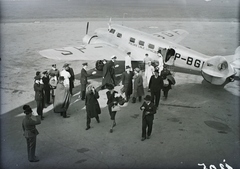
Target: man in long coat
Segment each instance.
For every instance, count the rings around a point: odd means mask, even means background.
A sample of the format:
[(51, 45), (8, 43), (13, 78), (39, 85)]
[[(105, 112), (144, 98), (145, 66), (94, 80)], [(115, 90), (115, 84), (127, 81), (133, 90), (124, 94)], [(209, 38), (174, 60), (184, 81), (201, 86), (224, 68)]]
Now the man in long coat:
[(22, 122), (22, 126), (24, 134), (23, 135), (25, 136), (27, 143), (28, 160), (31, 162), (37, 162), (40, 160), (35, 156), (36, 144), (36, 138), (39, 133), (37, 129), (36, 130), (36, 125), (41, 124), (41, 121), (39, 116), (34, 116), (37, 118), (33, 119), (32, 118), (32, 110), (30, 106), (28, 105), (24, 105), (23, 108), (24, 112), (26, 115)]
[(64, 118), (68, 118), (69, 116), (67, 114), (67, 110), (70, 104), (71, 99), (71, 95), (69, 91), (64, 85), (63, 82), (64, 84), (64, 78), (65, 77), (61, 76), (59, 78), (59, 83), (57, 85), (55, 97), (54, 103), (53, 105), (55, 114), (56, 113), (61, 113), (61, 114)]
[(126, 98), (126, 101), (129, 101), (130, 96), (132, 93), (133, 84), (132, 86), (133, 75), (133, 72), (129, 71), (131, 70), (131, 67), (130, 66), (126, 66), (126, 70), (127, 71), (123, 72), (122, 77), (122, 83)]
[(97, 115), (101, 114), (101, 111), (99, 103), (97, 99), (99, 98), (99, 95), (95, 88), (91, 85), (90, 84), (87, 88), (86, 98), (85, 101), (87, 116), (87, 126), (86, 130), (90, 129), (90, 126), (91, 118), (96, 118), (97, 122), (100, 123), (99, 116)]
[(154, 71), (155, 75), (152, 75), (152, 76), (149, 83), (149, 89), (151, 93), (151, 102), (155, 104), (156, 108), (158, 108), (161, 94), (161, 91), (163, 87), (163, 81), (162, 77), (159, 76), (159, 72), (158, 69), (154, 69), (156, 70)]
[(66, 66), (66, 71), (68, 71), (70, 73), (71, 77), (69, 79), (69, 90), (71, 95), (73, 95), (72, 90), (74, 87), (74, 83), (75, 77), (73, 69), (69, 66), (69, 63), (67, 67)]
[(105, 86), (107, 84), (114, 84), (112, 85), (116, 86), (115, 77), (115, 63), (114, 63), (117, 57), (114, 54), (111, 58), (111, 62), (110, 60), (107, 64), (106, 62), (106, 67), (104, 66), (105, 67), (103, 71), (103, 77), (102, 86)]
[(51, 90), (49, 82), (50, 78), (49, 80), (49, 76), (47, 71), (45, 71), (44, 70), (42, 79), (44, 86), (43, 90), (44, 88), (44, 107), (45, 107), (50, 104), (50, 90)]
[(132, 101), (132, 103), (135, 103), (136, 101), (137, 96), (139, 100), (140, 103), (142, 99), (143, 94), (144, 95), (143, 80), (141, 73), (140, 75), (140, 70), (139, 68), (135, 68), (134, 72), (135, 74), (133, 78), (134, 78), (134, 91)]
[(35, 100), (37, 104), (37, 112), (39, 116), (40, 116), (42, 120), (44, 119), (43, 115), (44, 101), (44, 93), (43, 89), (44, 87), (41, 77), (41, 72), (37, 71), (36, 74), (35, 78), (34, 76), (35, 81), (34, 79), (34, 84), (33, 88), (34, 86), (35, 96)]

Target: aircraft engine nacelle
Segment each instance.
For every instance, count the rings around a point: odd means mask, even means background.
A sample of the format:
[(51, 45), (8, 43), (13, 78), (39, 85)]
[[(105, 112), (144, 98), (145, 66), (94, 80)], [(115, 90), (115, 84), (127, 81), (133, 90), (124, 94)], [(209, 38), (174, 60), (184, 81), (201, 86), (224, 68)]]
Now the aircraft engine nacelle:
[(205, 61), (202, 68), (202, 75), (205, 80), (212, 84), (217, 85), (221, 85), (227, 82), (229, 82), (233, 81), (234, 76), (236, 73), (236, 71), (234, 69), (227, 61), (223, 56), (214, 56)]
[(99, 36), (95, 35), (91, 36), (89, 35), (85, 35), (83, 38), (83, 43), (86, 44), (91, 44), (89, 43), (93, 42), (93, 38), (94, 40)]
[(95, 63), (95, 67), (98, 71), (102, 71), (103, 70), (103, 66), (104, 66), (103, 60), (97, 60), (96, 65)]

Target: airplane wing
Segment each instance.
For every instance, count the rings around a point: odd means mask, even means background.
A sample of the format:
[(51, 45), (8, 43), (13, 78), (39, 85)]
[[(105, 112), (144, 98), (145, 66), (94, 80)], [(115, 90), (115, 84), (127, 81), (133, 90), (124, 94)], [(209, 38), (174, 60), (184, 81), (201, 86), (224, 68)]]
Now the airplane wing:
[(89, 44), (87, 45), (82, 45), (78, 47), (68, 47), (60, 48), (50, 49), (39, 51), (40, 55), (42, 55), (42, 56), (50, 59), (61, 60), (104, 60), (102, 59), (110, 60), (110, 59), (112, 55), (116, 55), (117, 57), (117, 61), (123, 61), (125, 60), (125, 56), (126, 54), (120, 50), (111, 46), (104, 44)]
[(180, 29), (174, 29), (176, 30), (164, 31), (152, 34), (155, 36), (163, 39), (166, 40), (173, 42), (178, 43), (184, 39), (189, 33), (187, 31)]

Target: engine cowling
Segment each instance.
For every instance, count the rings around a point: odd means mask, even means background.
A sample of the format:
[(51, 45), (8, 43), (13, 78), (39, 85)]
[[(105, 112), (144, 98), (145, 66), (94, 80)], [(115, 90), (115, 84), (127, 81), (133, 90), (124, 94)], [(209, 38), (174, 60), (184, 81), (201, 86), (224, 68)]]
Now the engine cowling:
[(83, 38), (83, 43), (86, 44), (90, 44), (93, 40), (94, 39), (95, 39), (99, 36), (95, 35), (91, 36), (89, 35), (85, 35)]
[(98, 71), (102, 71), (104, 66), (103, 60), (97, 60), (96, 65), (95, 63), (95, 67)]
[(202, 71), (202, 75), (205, 80), (212, 84), (218, 85), (222, 85), (223, 84), (227, 81), (231, 81), (233, 76), (237, 73), (236, 72), (233, 67), (229, 64), (225, 58), (226, 57), (220, 56), (215, 56), (210, 58), (203, 64)]

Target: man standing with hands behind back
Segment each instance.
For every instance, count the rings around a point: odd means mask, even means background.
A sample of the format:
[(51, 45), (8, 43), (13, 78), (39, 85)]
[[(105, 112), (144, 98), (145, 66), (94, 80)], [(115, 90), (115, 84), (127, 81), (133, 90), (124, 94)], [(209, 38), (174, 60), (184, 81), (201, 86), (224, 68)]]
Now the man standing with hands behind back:
[[(146, 138), (149, 139), (152, 132), (152, 128), (154, 117), (155, 112), (156, 114), (156, 108), (154, 104), (152, 103), (151, 102), (151, 97), (152, 96), (148, 95), (144, 98), (145, 101), (140, 108), (140, 110), (143, 110), (142, 119), (142, 137), (141, 141), (144, 141)], [(148, 129), (146, 133), (146, 131), (147, 127)]]

